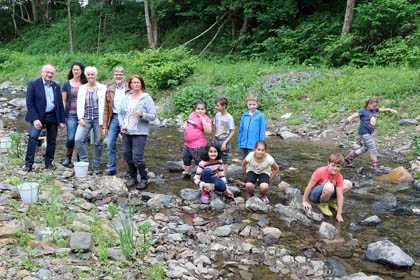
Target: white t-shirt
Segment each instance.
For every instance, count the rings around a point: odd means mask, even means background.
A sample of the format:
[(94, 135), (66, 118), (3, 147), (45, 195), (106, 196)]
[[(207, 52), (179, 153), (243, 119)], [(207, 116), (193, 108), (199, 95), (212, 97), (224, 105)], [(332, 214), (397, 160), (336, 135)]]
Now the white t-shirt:
[(121, 102), (125, 95), (125, 87), (121, 87), (123, 88), (116, 88), (115, 91), (113, 106), (113, 113), (118, 113), (118, 109), (121, 104)]
[(245, 159), (248, 163), (246, 171), (247, 172), (251, 171), (257, 174), (266, 174), (270, 176), (272, 175), (272, 171), (271, 168), (275, 161), (273, 157), (267, 153), (265, 157), (262, 162), (257, 162), (254, 157), (254, 152), (250, 152)]
[(215, 126), (215, 137), (218, 139), (226, 139), (234, 128), (234, 120), (232, 116), (228, 113), (225, 115), (223, 115), (219, 112), (217, 112), (214, 118), (213, 123)]

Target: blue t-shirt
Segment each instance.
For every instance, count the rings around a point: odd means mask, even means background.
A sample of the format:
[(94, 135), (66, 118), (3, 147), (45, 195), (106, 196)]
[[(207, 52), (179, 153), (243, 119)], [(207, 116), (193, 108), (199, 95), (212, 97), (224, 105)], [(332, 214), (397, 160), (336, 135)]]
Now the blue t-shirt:
[(377, 116), (379, 112), (379, 109), (370, 110), (364, 109), (366, 108), (362, 108), (357, 111), (359, 113), (360, 121), (358, 132), (359, 135), (370, 134), (374, 132), (376, 121)]

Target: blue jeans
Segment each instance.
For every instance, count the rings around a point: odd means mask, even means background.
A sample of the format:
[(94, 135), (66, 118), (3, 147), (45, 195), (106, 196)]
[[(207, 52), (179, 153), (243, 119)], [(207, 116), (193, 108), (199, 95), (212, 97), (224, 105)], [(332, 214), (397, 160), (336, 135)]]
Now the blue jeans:
[(98, 169), (100, 165), (102, 153), (102, 149), (103, 147), (101, 139), (101, 133), (99, 124), (98, 119), (92, 120), (85, 120), (86, 127), (78, 126), (76, 132), (75, 138), (75, 142), (80, 161), (85, 162), (89, 162), (88, 155), (88, 149), (87, 145), (88, 145), (87, 141), (89, 140), (88, 136), (91, 130), (93, 130), (95, 149), (95, 157), (93, 165), (94, 169)]
[(201, 175), (201, 180), (202, 182), (207, 183), (214, 184), (215, 188), (216, 191), (223, 192), (226, 190), (226, 183), (220, 178), (215, 175), (208, 169), (204, 169)]
[(108, 157), (107, 170), (110, 171), (115, 171), (116, 169), (116, 145), (118, 136), (120, 132), (120, 128), (117, 114), (112, 114), (107, 136), (108, 152)]
[[(57, 133), (58, 127), (58, 123), (56, 119), (55, 113), (50, 113), (52, 114), (47, 114), (43, 123), (43, 127), (45, 127), (47, 132), (47, 146), (45, 156), (45, 165), (51, 164), (54, 159), (55, 150)], [(33, 166), (35, 156), (36, 148), (38, 144), (38, 138), (43, 128), (37, 130), (32, 123), (29, 132), (29, 138), (28, 142), (26, 155), (25, 160), (25, 164), (28, 168)]]
[[(309, 200), (314, 203), (320, 203), (321, 196), (323, 192), (323, 189), (325, 184), (321, 184), (321, 185), (314, 186), (311, 191), (309, 195)], [(336, 198), (336, 191), (334, 186), (334, 192), (330, 199), (332, 199)]]
[(66, 119), (67, 137), (66, 140), (66, 148), (69, 150), (73, 150), (75, 145), (75, 136), (78, 124), (78, 119), (76, 114), (69, 114), (67, 118)]

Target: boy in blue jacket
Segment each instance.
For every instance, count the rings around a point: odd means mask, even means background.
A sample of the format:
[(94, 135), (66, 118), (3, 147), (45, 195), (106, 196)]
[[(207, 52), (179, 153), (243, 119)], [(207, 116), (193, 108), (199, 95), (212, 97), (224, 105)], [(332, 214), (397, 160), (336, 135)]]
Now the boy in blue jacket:
[(248, 112), (243, 113), (240, 120), (239, 131), (237, 139), (237, 145), (238, 149), (241, 149), (243, 159), (247, 156), (249, 152), (253, 151), (255, 146), (258, 141), (262, 141), (265, 139), (266, 119), (263, 113), (257, 110), (258, 105), (256, 97), (252, 95), (247, 97), (247, 102)]

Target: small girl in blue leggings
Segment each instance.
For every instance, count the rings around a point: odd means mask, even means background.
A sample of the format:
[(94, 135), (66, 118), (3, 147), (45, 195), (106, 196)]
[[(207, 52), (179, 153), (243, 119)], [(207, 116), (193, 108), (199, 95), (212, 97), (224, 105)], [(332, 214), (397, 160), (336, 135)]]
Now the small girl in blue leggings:
[(224, 175), (224, 169), (223, 162), (221, 159), (221, 153), (217, 147), (211, 145), (207, 147), (206, 146), (206, 150), (203, 154), (197, 168), (196, 173), (194, 177), (194, 183), (201, 188), (201, 202), (206, 204), (209, 203), (210, 197), (210, 191), (214, 190), (220, 192), (225, 193), (226, 196), (232, 198), (234, 197), (233, 193), (227, 188), (226, 183), (226, 179)]

